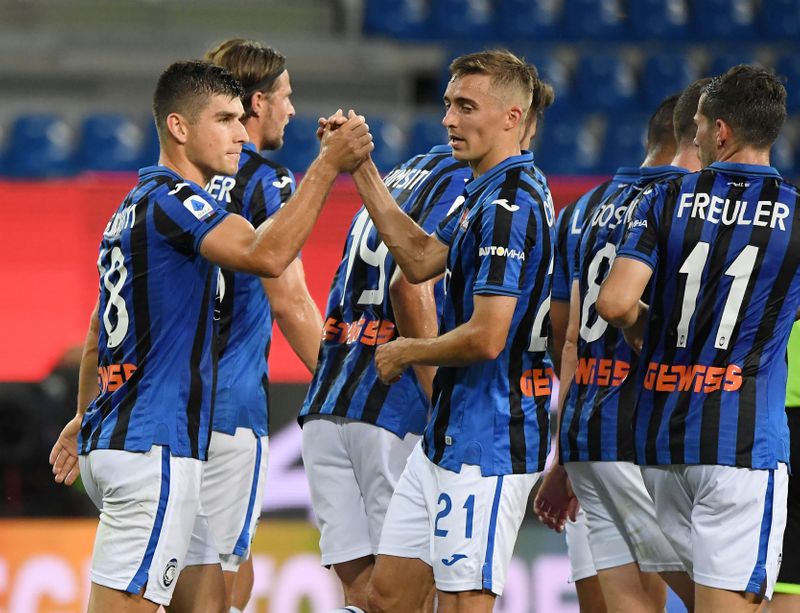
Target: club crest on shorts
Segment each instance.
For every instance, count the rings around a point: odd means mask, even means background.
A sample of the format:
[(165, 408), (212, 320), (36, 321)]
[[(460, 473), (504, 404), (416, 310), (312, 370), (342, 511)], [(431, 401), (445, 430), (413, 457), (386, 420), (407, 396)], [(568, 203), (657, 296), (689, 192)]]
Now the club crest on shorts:
[(169, 587), (174, 580), (178, 573), (177, 565), (177, 559), (173, 558), (166, 565), (162, 576), (162, 580), (165, 587)]

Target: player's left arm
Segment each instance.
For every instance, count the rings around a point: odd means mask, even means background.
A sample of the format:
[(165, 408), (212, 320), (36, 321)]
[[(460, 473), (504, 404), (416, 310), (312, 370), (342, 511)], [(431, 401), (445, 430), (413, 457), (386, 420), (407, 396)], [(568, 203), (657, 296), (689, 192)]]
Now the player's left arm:
[(443, 335), (433, 338), (399, 338), (378, 348), (376, 352), (375, 361), (379, 376), (384, 383), (392, 383), (398, 380), (403, 371), (410, 366), (417, 364), (436, 366), (463, 366), (477, 362), (496, 359), (505, 347), (517, 300), (515, 296), (493, 295), (474, 295), (474, 312), (468, 321)]
[(298, 257), (286, 269), (279, 277), (261, 279), (264, 289), (269, 299), (274, 318), (293, 350), (312, 374), (316, 367), (319, 351), (322, 320), (319, 310), (309, 292), (306, 284), (303, 263)]
[[(418, 284), (411, 284), (398, 266), (393, 276), (389, 290), (396, 323), (399, 334), (405, 337), (418, 338), (432, 338), (436, 336), (438, 331), (438, 317), (434, 291), (435, 279)], [(414, 370), (421, 387), (429, 399), (432, 397), (432, 385), (436, 370), (434, 366), (415, 365)]]
[(66, 425), (60, 434), (49, 455), (49, 462), (53, 467), (52, 471), (57, 483), (63, 483), (68, 486), (73, 484), (80, 473), (78, 461), (77, 438), (86, 409), (99, 392), (97, 373), (98, 363), (99, 315), (99, 299), (92, 312), (84, 344), (79, 371), (79, 382), (76, 414)]

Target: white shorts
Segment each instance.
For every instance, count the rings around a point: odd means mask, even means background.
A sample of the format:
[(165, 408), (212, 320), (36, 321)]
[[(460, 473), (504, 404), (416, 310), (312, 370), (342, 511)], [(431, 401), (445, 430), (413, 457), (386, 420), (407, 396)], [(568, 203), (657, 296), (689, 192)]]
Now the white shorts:
[(574, 491), (586, 514), (590, 549), (596, 570), (602, 570), (636, 562), (642, 572), (684, 571), (685, 567), (667, 539), (658, 523), (653, 502), (643, 482), (640, 467), (628, 462), (590, 461), (584, 462), (569, 462), (565, 464)]
[[(94, 548), (91, 571), (92, 583), (138, 595), (146, 585), (144, 598), (164, 606), (169, 604), (181, 569), (190, 564), (190, 559), (208, 560), (209, 549), (208, 540), (210, 536), (206, 519), (200, 511), (200, 491), (203, 462), (197, 459), (171, 456), (167, 447), (154, 446), (146, 454), (116, 450), (95, 450), (79, 458), (81, 476), (87, 493), (101, 513)], [(213, 556), (210, 561), (200, 563), (217, 563), (219, 557)]]
[(224, 433), (212, 432), (207, 461), (204, 465), (201, 495), (201, 502), (217, 547), (223, 571), (236, 572), (240, 564), (247, 559), (251, 542), (260, 516), (268, 460), (268, 437), (258, 437), (250, 428), (238, 428), (233, 436)]
[(437, 589), (448, 592), (457, 592), (486, 589), (498, 595), (502, 594), (518, 531), (527, 506), (528, 496), (541, 473), (483, 477), (478, 466), (463, 465), (460, 474), (444, 469), (431, 462), (424, 454), (420, 442), (411, 454), (387, 513), (378, 554), (419, 559), (432, 566)]
[(575, 522), (568, 520), (565, 526), (565, 533), (570, 569), (569, 581), (573, 583), (597, 575), (589, 545), (588, 534), (585, 511), (581, 508), (577, 513)]
[(755, 593), (771, 598), (779, 569), (786, 518), (788, 478), (786, 465), (780, 464), (777, 470), (755, 470), (747, 468), (715, 465), (691, 465), (647, 466), (641, 468), (645, 484), (655, 500), (659, 522), (695, 582), (708, 587)]
[(306, 418), (302, 430), (302, 455), (309, 483), (312, 503), (320, 531), (321, 563), (326, 566), (337, 564), (376, 554), (386, 511), (409, 454), (420, 437), (410, 433), (403, 439), (379, 426), (332, 416), (316, 418)]

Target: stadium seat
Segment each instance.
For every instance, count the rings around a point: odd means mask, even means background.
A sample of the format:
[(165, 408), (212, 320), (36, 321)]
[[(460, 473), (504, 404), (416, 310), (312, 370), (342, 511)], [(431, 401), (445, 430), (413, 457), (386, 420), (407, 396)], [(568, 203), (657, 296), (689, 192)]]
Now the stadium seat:
[(597, 158), (598, 151), (596, 138), (586, 127), (584, 122), (575, 117), (574, 119), (563, 119), (551, 121), (545, 121), (542, 126), (542, 133), (537, 135), (534, 145), (535, 162), (547, 175), (569, 175), (592, 174), (597, 173)]
[(785, 84), (787, 91), (787, 109), (789, 113), (800, 113), (800, 55), (796, 53), (782, 56), (778, 61), (776, 68), (776, 72), (779, 76), (787, 78)]
[(573, 38), (593, 40), (613, 40), (622, 38), (625, 33), (624, 26), (624, 8), (621, 0), (566, 0), (564, 9), (566, 30), (569, 36)]
[(579, 62), (576, 77), (576, 90), (579, 104), (588, 111), (605, 110), (621, 110), (633, 108), (639, 104), (636, 97), (637, 85), (633, 68), (617, 54), (587, 52)]
[(371, 116), (368, 121), (375, 148), (372, 154), (372, 158), (375, 164), (381, 172), (386, 172), (399, 163), (405, 160), (406, 144), (403, 132), (396, 123)]
[(712, 60), (706, 73), (710, 76), (714, 76), (722, 74), (732, 67), (741, 64), (760, 64), (755, 54), (751, 51), (731, 51), (717, 54)]
[(523, 53), (525, 60), (536, 66), (541, 79), (553, 86), (556, 96), (556, 101), (553, 107), (546, 111), (548, 116), (559, 115), (571, 111), (575, 103), (575, 98), (568, 68), (556, 55), (547, 53)]
[(645, 157), (647, 123), (650, 115), (640, 115), (610, 116), (606, 123), (598, 168), (601, 172), (610, 174), (614, 172), (621, 166), (639, 166)]
[(481, 41), (493, 39), (496, 33), (495, 28), (494, 13), (491, 0), (431, 0), (431, 29), (436, 37), (446, 40), (458, 40)]
[(629, 3), (630, 19), (634, 31), (641, 40), (682, 40), (687, 38), (689, 34), (689, 8), (687, 0), (636, 0)]
[(442, 115), (430, 115), (416, 118), (411, 126), (406, 155), (408, 157), (429, 151), (433, 146), (438, 145), (447, 144), (448, 141), (446, 129), (441, 125)]
[(640, 81), (640, 91), (643, 109), (649, 111), (655, 110), (662, 100), (668, 96), (681, 91), (698, 77), (697, 66), (684, 55), (675, 53), (669, 54), (656, 52), (645, 60)]
[(759, 19), (762, 34), (767, 40), (782, 39), (797, 41), (800, 37), (800, 0), (762, 0), (761, 9)]
[(316, 137), (316, 130), (318, 126), (317, 119), (310, 117), (295, 117), (287, 124), (284, 135), (284, 144), (282, 148), (268, 156), (286, 167), (294, 173), (300, 173), (305, 171), (316, 156), (319, 150), (319, 143)]
[(553, 0), (504, 0), (496, 3), (496, 15), (499, 38), (503, 40), (517, 40), (534, 41), (558, 39), (562, 33), (563, 13), (561, 5)]
[(381, 35), (403, 40), (418, 40), (425, 39), (430, 36), (428, 3), (423, 0), (398, 0), (388, 3), (382, 0), (366, 0), (364, 12), (364, 32), (368, 35)]
[(792, 178), (797, 176), (798, 168), (798, 159), (797, 157), (800, 152), (796, 149), (795, 144), (789, 136), (787, 131), (783, 130), (774, 144), (770, 153), (770, 159), (771, 165), (778, 169), (785, 178)]
[(755, 8), (754, 0), (703, 0), (691, 2), (692, 14), (692, 26), (694, 37), (699, 40), (718, 39), (730, 40), (737, 43), (741, 41), (751, 39), (756, 35)]
[(32, 114), (17, 117), (11, 124), (5, 153), (6, 171), (10, 176), (22, 178), (38, 178), (62, 176), (71, 173), (72, 132), (65, 122), (57, 116), (45, 114)]
[(118, 171), (137, 170), (143, 143), (142, 130), (127, 117), (117, 114), (100, 114), (87, 117), (82, 124), (79, 143), (75, 158), (75, 165), (78, 170)]

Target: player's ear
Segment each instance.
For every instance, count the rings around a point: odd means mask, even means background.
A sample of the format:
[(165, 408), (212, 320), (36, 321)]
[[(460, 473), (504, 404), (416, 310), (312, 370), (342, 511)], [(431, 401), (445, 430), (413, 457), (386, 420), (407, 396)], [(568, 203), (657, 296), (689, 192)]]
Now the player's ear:
[(262, 110), (263, 106), (266, 102), (266, 97), (264, 93), (260, 91), (256, 91), (251, 95), (250, 100), (250, 106), (252, 113), (253, 117), (259, 117)]
[(188, 138), (188, 123), (184, 117), (177, 113), (170, 113), (166, 118), (166, 126), (171, 136), (180, 144), (185, 144)]
[(726, 142), (730, 142), (733, 136), (730, 126), (722, 119), (717, 119), (715, 122), (716, 142), (718, 147), (722, 147)]
[(520, 106), (516, 105), (512, 105), (508, 110), (506, 116), (506, 129), (513, 129), (519, 127), (524, 120), (525, 115), (524, 111)]

